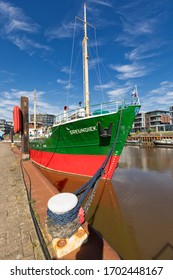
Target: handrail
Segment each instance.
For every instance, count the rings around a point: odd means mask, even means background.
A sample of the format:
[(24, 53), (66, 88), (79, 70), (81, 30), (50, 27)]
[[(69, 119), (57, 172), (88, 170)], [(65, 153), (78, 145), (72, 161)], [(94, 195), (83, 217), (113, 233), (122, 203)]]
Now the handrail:
[[(110, 113), (117, 112), (119, 109), (129, 107), (127, 106), (134, 105), (132, 102), (127, 102), (124, 100), (120, 100), (116, 101), (108, 102), (105, 103), (97, 104), (90, 106), (90, 116), (93, 116), (102, 114), (106, 114)], [(65, 123), (69, 121), (86, 117), (85, 110), (85, 108), (83, 107), (77, 107), (72, 110), (67, 110), (63, 112), (56, 116), (56, 119), (54, 125)]]

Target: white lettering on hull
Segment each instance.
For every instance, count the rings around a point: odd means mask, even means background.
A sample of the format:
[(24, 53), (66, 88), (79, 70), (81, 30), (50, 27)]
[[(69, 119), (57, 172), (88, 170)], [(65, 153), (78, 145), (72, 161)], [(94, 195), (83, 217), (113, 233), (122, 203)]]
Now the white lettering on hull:
[(70, 130), (69, 132), (71, 135), (76, 134), (86, 133), (91, 132), (97, 131), (97, 127), (95, 126), (90, 126), (92, 127), (88, 127), (79, 129)]

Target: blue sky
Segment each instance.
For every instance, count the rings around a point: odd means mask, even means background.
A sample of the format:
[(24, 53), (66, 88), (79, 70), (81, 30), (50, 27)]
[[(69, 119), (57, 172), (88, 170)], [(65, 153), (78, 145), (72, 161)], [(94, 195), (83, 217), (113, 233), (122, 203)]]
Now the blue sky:
[[(37, 113), (43, 113), (58, 114), (65, 104), (72, 107), (79, 105), (79, 101), (83, 101), (82, 62), (81, 44), (83, 33), (82, 22), (74, 16), (83, 18), (83, 0), (31, 0), (27, 1), (21, 0), (0, 0), (0, 119), (12, 120), (12, 114), (13, 106), (20, 104), (20, 96), (29, 96), (29, 112), (33, 114), (33, 91), (37, 90)], [(158, 109), (169, 110), (169, 106), (173, 105), (173, 1), (169, 0), (94, 0), (86, 0), (87, 8), (87, 21), (96, 28), (96, 32), (89, 25), (88, 30), (89, 43), (90, 97), (91, 103), (123, 99), (128, 99), (131, 95), (135, 85), (137, 85), (143, 112)], [(72, 49), (73, 51), (73, 61), (71, 62)], [(69, 77), (69, 70), (71, 65), (71, 72)], [(94, 39), (97, 39), (97, 47)]]

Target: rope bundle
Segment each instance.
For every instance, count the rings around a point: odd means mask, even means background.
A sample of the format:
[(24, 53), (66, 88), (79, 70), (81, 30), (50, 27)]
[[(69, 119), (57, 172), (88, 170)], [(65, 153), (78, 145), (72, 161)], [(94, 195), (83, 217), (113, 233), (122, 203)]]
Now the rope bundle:
[(90, 191), (92, 188), (92, 191), (88, 198), (88, 199), (83, 209), (85, 216), (91, 204), (95, 194), (98, 184), (97, 180), (101, 177), (102, 173), (102, 169), (99, 169), (93, 177), (79, 189), (75, 192), (73, 193), (78, 196), (78, 202), (76, 206), (77, 207), (75, 207), (69, 211), (61, 214), (53, 213), (48, 207), (47, 212), (47, 225), (49, 228), (49, 230), (54, 237), (56, 236), (57, 238), (61, 237), (62, 238), (66, 238), (71, 236), (77, 231), (81, 224), (80, 223), (80, 216), (78, 215), (79, 211), (82, 206), (82, 204)]

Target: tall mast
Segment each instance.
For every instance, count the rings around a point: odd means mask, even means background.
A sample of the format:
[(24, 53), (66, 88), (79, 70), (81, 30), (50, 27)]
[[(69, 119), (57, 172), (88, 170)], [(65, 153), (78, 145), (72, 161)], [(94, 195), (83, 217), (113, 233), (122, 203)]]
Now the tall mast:
[(83, 66), (84, 84), (84, 94), (85, 100), (86, 116), (89, 116), (89, 106), (90, 108), (89, 99), (89, 83), (88, 66), (88, 48), (87, 43), (88, 39), (87, 34), (87, 29), (86, 12), (86, 4), (84, 4), (84, 30), (83, 47)]
[(36, 90), (34, 90), (34, 132), (36, 132)]

